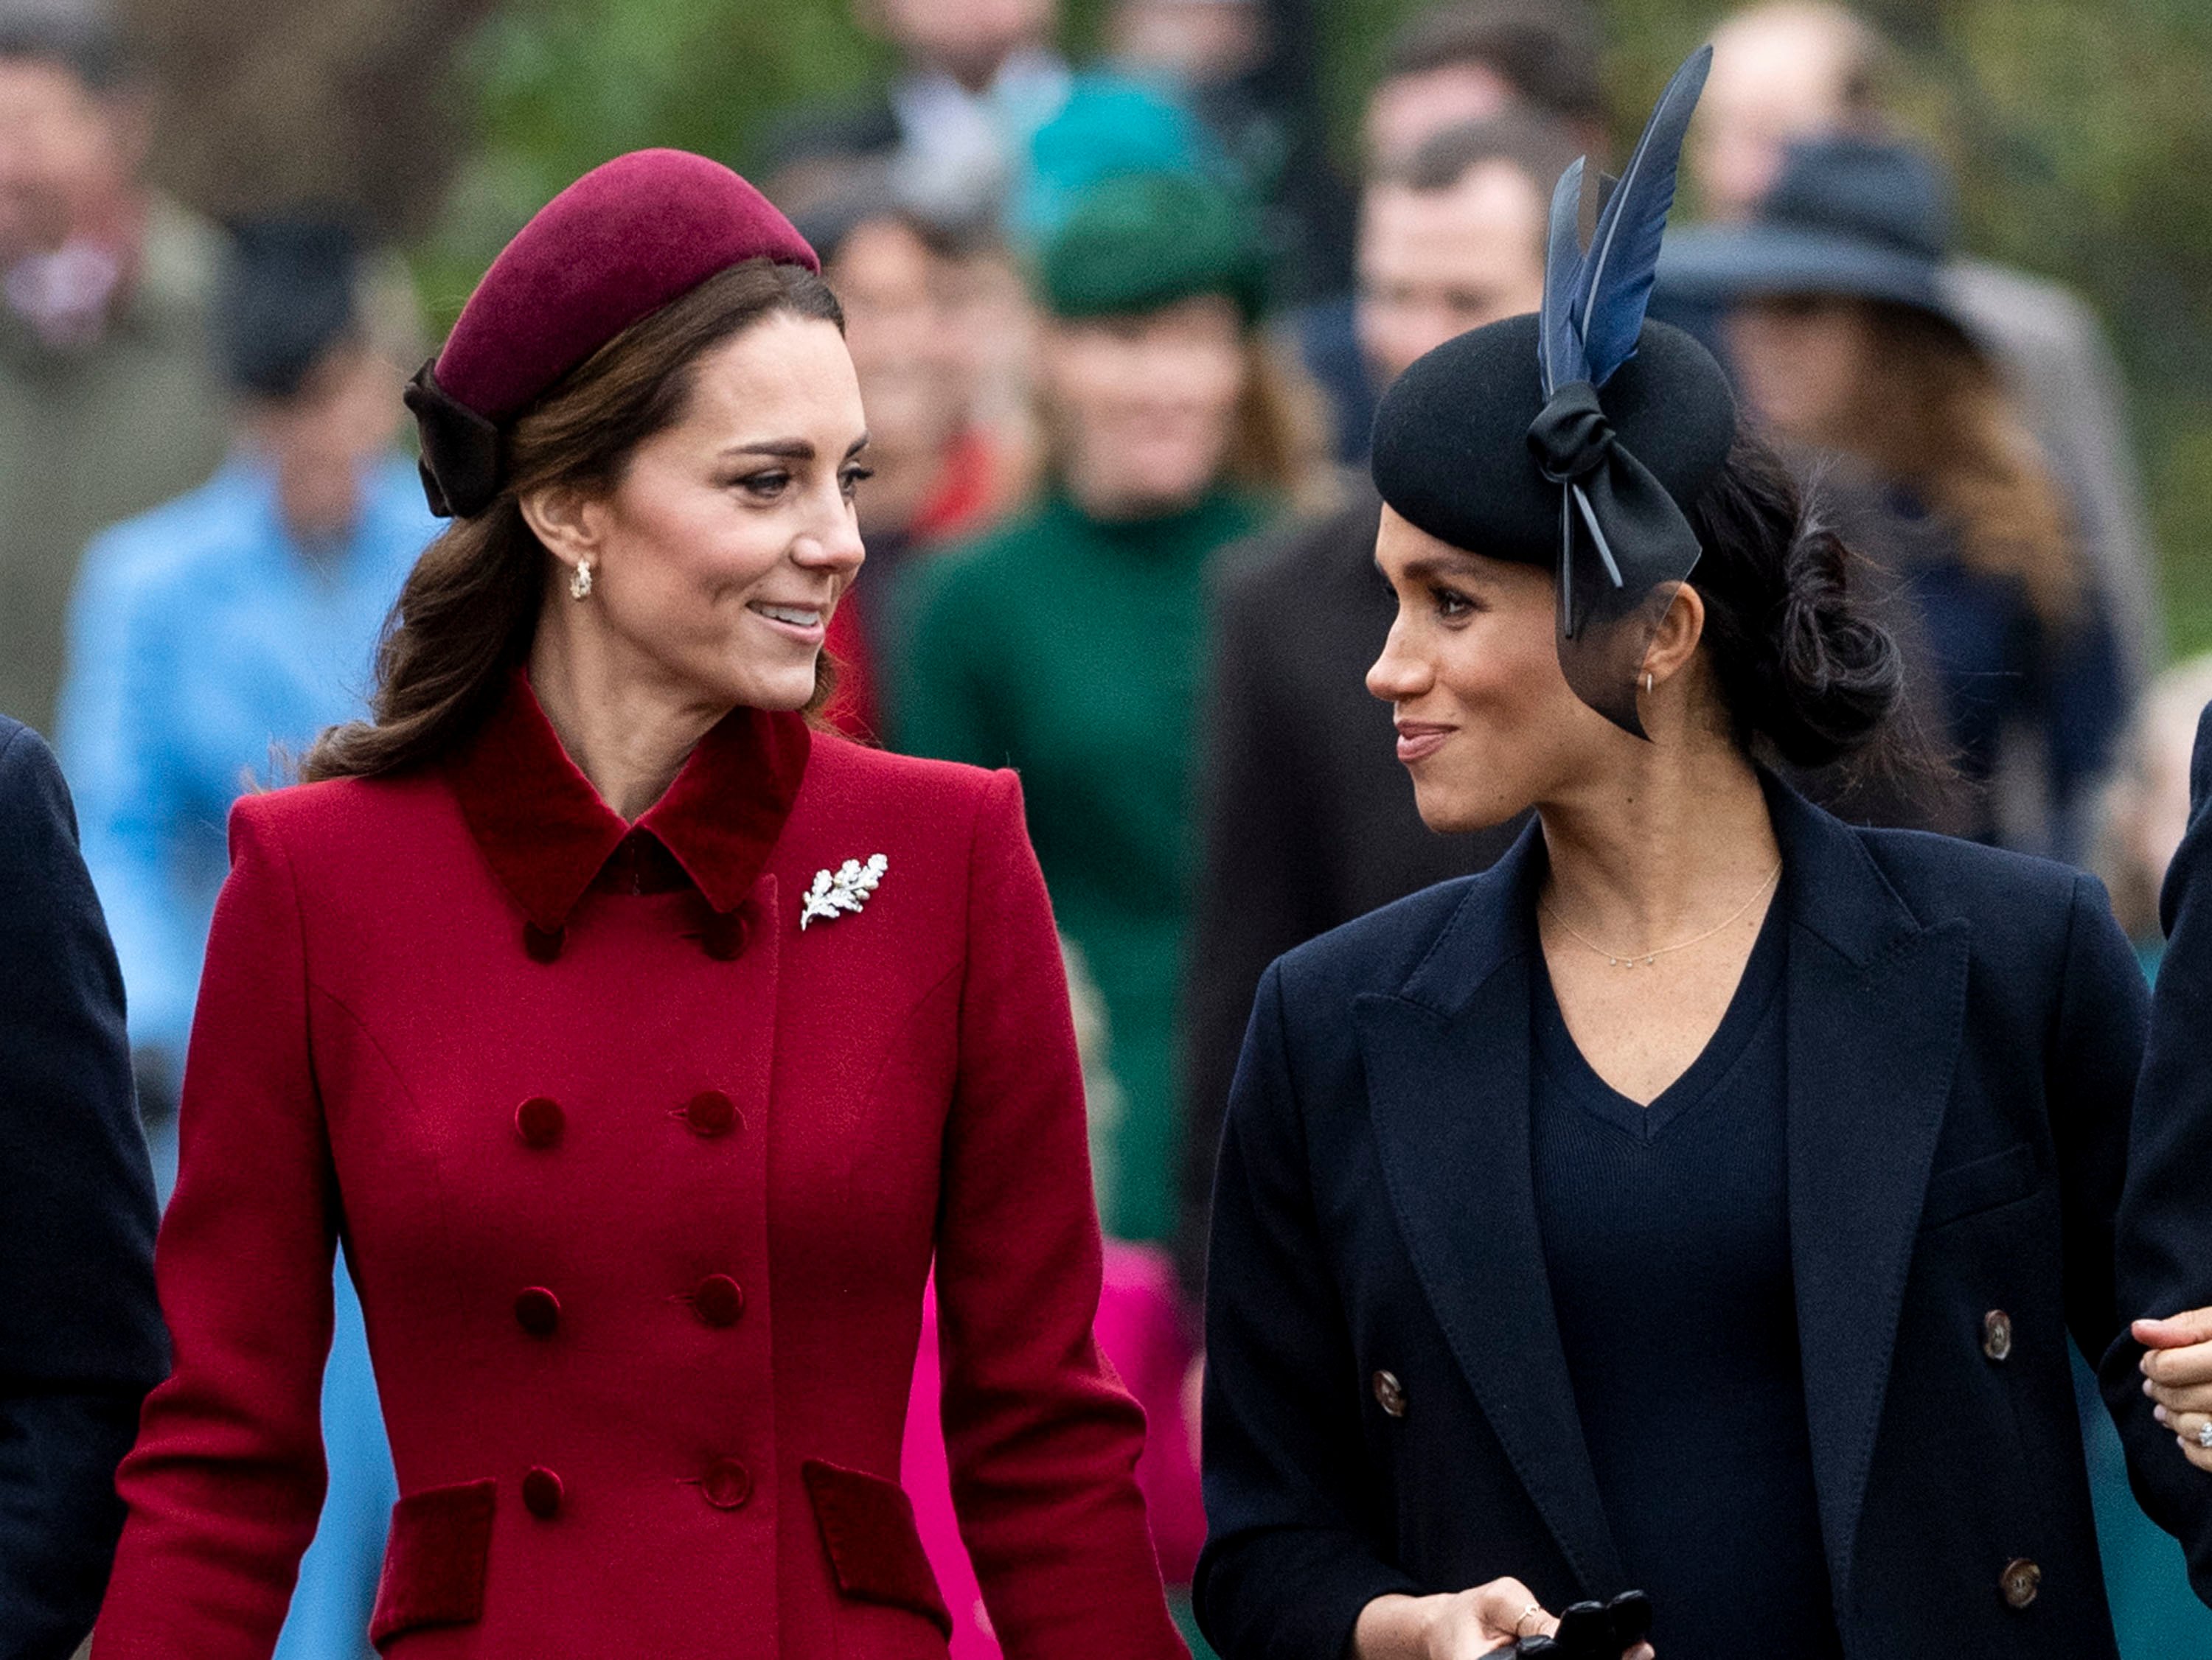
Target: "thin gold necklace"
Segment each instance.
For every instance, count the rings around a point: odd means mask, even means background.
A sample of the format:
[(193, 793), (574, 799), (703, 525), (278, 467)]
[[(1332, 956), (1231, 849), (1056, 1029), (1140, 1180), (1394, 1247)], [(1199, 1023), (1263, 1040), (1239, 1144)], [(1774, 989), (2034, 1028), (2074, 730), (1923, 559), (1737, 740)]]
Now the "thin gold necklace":
[(1690, 939), (1644, 953), (1619, 954), (1598, 944), (1573, 927), (1548, 900), (1540, 898), (1540, 904), (1572, 939), (1605, 958), (1615, 967), (1654, 966), (1657, 957), (1686, 949), (1716, 936), (1740, 919), (1777, 881), (1784, 868), (1780, 862), (1744, 903), (1720, 923)]

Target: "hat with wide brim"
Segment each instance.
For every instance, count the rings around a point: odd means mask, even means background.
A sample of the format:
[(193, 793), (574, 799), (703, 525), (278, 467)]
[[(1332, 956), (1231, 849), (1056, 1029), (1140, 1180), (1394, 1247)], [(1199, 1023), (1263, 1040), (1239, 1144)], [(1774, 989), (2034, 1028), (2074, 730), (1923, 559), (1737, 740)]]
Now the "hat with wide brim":
[(1657, 281), (1664, 301), (1706, 305), (1784, 295), (1828, 296), (1904, 305), (1959, 323), (1945, 285), (1954, 236), (1951, 191), (1948, 175), (1933, 158), (1911, 145), (1863, 136), (1838, 134), (1792, 144), (1774, 184), (1747, 224), (1688, 229), (1669, 239), (1660, 257)]
[(1908, 251), (1881, 246), (1840, 233), (1793, 227), (1754, 225), (1738, 228), (1701, 227), (1678, 233), (1662, 252), (1657, 282), (1668, 299), (1715, 303), (1786, 295), (1820, 295), (1888, 302), (1921, 309), (1957, 321), (1944, 287), (1942, 263)]

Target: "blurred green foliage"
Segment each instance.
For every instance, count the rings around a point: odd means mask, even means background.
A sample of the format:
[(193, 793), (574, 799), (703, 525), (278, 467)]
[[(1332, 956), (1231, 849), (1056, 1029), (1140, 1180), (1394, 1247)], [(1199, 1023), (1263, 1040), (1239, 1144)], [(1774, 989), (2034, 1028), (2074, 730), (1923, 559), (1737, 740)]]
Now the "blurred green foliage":
[[(2191, 181), (2212, 160), (2212, 6), (2204, 0), (1866, 0), (1864, 9), (1901, 46), (1904, 72), (1898, 98), (1909, 122), (1948, 154), (1960, 171), (1966, 244), (1975, 251), (2066, 280), (2086, 293), (2106, 317), (2132, 383), (2136, 426), (2165, 560), (2175, 651), (2212, 649), (2212, 212)], [(887, 51), (855, 23), (849, 0), (510, 0), (462, 59), (459, 92), (478, 112), (484, 145), (465, 169), (441, 230), (419, 257), (436, 321), (448, 321), (489, 256), (536, 206), (586, 167), (623, 150), (653, 142), (681, 145), (745, 164), (773, 111), (851, 100), (887, 72)], [(1629, 130), (1672, 68), (1729, 9), (1708, 0), (1599, 0), (1613, 46), (1608, 82)], [(1422, 0), (1321, 0), (1325, 98), (1343, 156), (1382, 41)], [(1095, 40), (1108, 0), (1069, 0), (1067, 43), (1079, 55)]]

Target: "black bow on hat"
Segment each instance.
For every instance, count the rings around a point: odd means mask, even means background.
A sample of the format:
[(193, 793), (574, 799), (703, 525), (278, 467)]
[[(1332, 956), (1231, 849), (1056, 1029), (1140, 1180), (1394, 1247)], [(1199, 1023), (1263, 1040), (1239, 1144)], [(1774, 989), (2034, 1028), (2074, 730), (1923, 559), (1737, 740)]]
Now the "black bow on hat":
[(1559, 180), (1551, 208), (1544, 294), (1539, 321), (1539, 369), (1546, 404), (1528, 429), (1527, 442), (1546, 478), (1560, 488), (1558, 604), (1559, 656), (1570, 685), (1582, 700), (1634, 736), (1644, 736), (1634, 696), (1643, 659), (1675, 590), (1698, 560), (1700, 545), (1674, 498), (1620, 440), (1598, 393), (1638, 349), (1675, 187), (1680, 150), (1712, 59), (1707, 45), (1683, 64), (1662, 95), (1620, 180), (1605, 200), (1587, 251), (1577, 236), (1585, 162), (1578, 160)]
[(466, 518), (479, 512), (496, 498), (500, 486), (501, 433), (497, 426), (444, 392), (434, 379), (434, 360), (425, 364), (403, 391), (403, 403), (416, 418), (421, 450), (420, 471), (430, 511), (438, 517)]

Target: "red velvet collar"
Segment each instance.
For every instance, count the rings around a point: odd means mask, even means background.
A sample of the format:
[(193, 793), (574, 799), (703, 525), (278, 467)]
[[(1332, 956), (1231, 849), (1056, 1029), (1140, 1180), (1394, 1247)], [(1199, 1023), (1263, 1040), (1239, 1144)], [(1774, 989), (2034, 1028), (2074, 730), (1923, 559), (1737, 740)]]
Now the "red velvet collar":
[[(577, 902), (633, 827), (604, 802), (562, 746), (522, 670), (517, 669), (503, 700), (474, 737), (448, 762), (448, 774), (466, 822), (499, 881), (533, 924), (550, 932), (560, 930)], [(738, 707), (703, 736), (665, 794), (635, 824), (662, 842), (716, 912), (732, 912), (744, 900), (771, 852), (796, 797), (810, 753), (811, 734), (803, 716)]]

